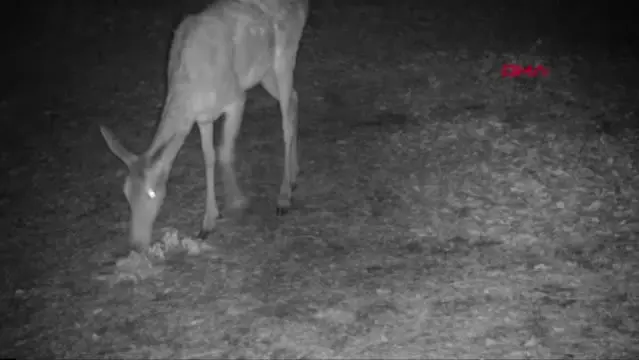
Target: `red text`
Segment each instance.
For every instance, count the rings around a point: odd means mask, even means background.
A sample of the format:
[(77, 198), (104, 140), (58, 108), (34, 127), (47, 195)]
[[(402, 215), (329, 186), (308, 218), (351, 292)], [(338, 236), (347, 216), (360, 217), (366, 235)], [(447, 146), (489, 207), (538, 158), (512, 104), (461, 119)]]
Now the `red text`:
[(522, 74), (532, 78), (540, 75), (544, 77), (548, 76), (550, 71), (542, 65), (538, 65), (535, 67), (529, 65), (525, 67), (519, 65), (513, 64), (503, 64), (501, 72), (502, 77), (506, 77), (511, 78), (518, 77), (522, 76)]

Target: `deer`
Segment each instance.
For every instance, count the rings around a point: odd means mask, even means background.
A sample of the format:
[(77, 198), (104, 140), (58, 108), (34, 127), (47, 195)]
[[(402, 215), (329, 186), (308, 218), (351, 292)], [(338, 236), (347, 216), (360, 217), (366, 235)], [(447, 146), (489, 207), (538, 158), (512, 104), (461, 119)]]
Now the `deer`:
[(107, 127), (100, 125), (100, 131), (110, 151), (125, 164), (129, 171), (122, 189), (130, 207), (129, 244), (135, 249), (143, 251), (151, 247), (153, 226), (166, 195), (167, 183), (173, 163), (188, 134), (197, 123), (205, 166), (206, 195), (205, 212), (197, 238), (205, 239), (215, 230), (216, 224), (221, 217), (215, 193), (216, 150), (214, 146), (214, 123), (224, 115), (224, 121), (218, 149), (226, 209), (243, 211), (249, 203), (238, 186), (234, 164), (235, 158), (235, 143), (242, 121), (247, 91), (260, 84), (278, 102), (281, 114), (284, 145), (283, 177), (277, 199), (276, 216), (285, 215), (290, 209), (299, 171), (297, 147), (298, 119), (298, 95), (292, 84), (300, 41), (309, 14), (309, 0), (219, 0), (198, 13), (186, 16), (174, 32), (168, 57), (166, 97), (155, 134), (147, 151), (139, 156), (127, 150)]

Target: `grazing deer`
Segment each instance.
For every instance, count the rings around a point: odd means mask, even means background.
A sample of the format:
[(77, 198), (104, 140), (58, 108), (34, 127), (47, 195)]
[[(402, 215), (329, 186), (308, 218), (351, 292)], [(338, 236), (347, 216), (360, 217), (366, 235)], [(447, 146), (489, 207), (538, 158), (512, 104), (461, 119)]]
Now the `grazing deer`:
[(200, 13), (186, 17), (175, 31), (169, 56), (168, 71), (168, 90), (158, 129), (148, 150), (142, 155), (136, 155), (125, 149), (108, 129), (101, 125), (101, 132), (110, 150), (130, 169), (124, 185), (124, 193), (129, 203), (131, 211), (129, 240), (132, 246), (145, 251), (150, 245), (153, 224), (165, 197), (167, 180), (175, 158), (194, 124), (198, 124), (206, 169), (206, 209), (199, 237), (204, 238), (214, 229), (220, 213), (216, 202), (215, 187), (216, 152), (213, 139), (214, 123), (223, 113), (225, 117), (219, 152), (219, 157), (226, 198), (226, 206), (231, 209), (242, 209), (248, 204), (237, 183), (234, 165), (234, 146), (242, 120), (247, 90), (260, 83), (270, 95), (279, 101), (285, 145), (285, 159), (283, 177), (277, 202), (276, 215), (284, 215), (291, 206), (291, 199), (299, 169), (297, 156), (298, 96), (293, 87), (293, 76), (299, 44), (308, 15), (308, 0), (219, 0)]

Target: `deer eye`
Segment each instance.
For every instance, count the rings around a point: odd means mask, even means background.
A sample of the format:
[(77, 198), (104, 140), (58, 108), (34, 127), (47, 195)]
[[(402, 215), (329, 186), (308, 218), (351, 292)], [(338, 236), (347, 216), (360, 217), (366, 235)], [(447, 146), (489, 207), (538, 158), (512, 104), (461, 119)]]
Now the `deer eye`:
[(146, 192), (148, 197), (152, 199), (156, 198), (157, 195), (155, 191), (151, 188), (147, 188), (147, 190)]

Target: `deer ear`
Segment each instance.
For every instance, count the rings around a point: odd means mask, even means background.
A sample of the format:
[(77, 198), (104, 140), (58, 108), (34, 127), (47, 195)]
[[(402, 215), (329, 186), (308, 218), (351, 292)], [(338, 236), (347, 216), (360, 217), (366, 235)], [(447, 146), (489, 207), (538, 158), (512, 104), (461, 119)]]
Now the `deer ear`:
[(117, 140), (112, 132), (107, 128), (103, 126), (100, 126), (100, 130), (110, 150), (122, 161), (130, 168), (133, 163), (137, 160), (137, 156), (129, 151)]

